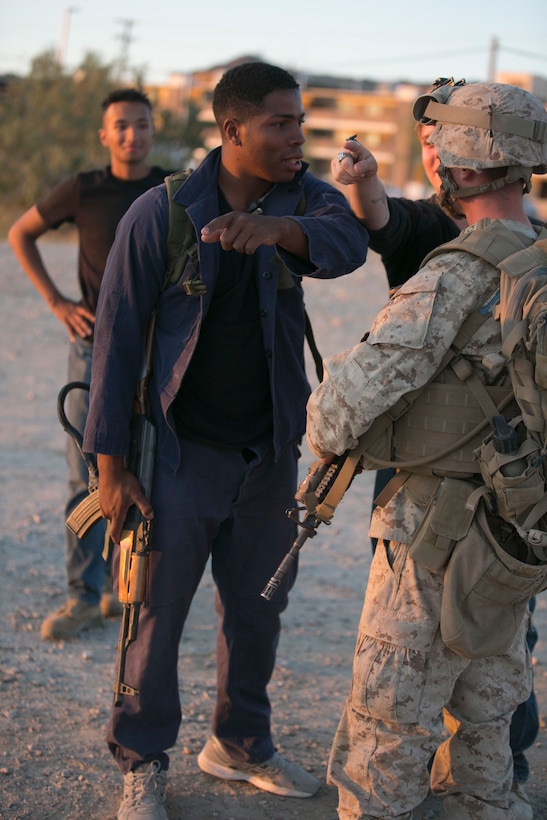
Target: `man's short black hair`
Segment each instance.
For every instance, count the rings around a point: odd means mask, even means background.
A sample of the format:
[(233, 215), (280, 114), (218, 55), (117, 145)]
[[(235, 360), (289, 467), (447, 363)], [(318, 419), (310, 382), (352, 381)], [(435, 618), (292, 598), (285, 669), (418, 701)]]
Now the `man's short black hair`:
[(134, 88), (122, 88), (111, 91), (102, 102), (102, 108), (103, 112), (106, 111), (109, 106), (115, 103), (121, 102), (144, 103), (151, 111), (152, 107), (151, 102), (146, 94), (138, 89)]
[(266, 96), (274, 91), (285, 90), (294, 90), (299, 88), (299, 84), (291, 73), (279, 67), (261, 62), (247, 62), (227, 70), (214, 89), (212, 103), (214, 115), (219, 128), (226, 116), (234, 116), (242, 120), (258, 112), (262, 107)]

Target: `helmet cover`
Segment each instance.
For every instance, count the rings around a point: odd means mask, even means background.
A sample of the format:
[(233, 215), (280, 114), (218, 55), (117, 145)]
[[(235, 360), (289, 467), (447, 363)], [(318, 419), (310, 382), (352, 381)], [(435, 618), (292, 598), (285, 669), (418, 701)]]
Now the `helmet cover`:
[(539, 174), (547, 172), (547, 113), (542, 102), (536, 96), (525, 90), (511, 85), (498, 83), (474, 83), (443, 87), (417, 99), (413, 113), (416, 120), (437, 125), (428, 140), (436, 148), (441, 164), (447, 168), (458, 167), (479, 171), (488, 168), (512, 166), (520, 166)]

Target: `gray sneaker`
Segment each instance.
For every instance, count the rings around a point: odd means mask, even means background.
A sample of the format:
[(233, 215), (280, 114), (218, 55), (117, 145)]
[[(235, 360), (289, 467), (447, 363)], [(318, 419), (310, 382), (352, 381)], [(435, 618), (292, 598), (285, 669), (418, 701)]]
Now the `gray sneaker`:
[(229, 755), (219, 740), (213, 736), (208, 741), (198, 756), (197, 761), (201, 770), (213, 776), (232, 781), (241, 780), (246, 781), (258, 788), (277, 795), (289, 797), (306, 798), (312, 796), (320, 788), (320, 783), (316, 778), (299, 767), (289, 762), (276, 752), (270, 759), (262, 763), (248, 763), (236, 760)]
[(140, 767), (135, 771), (131, 771), (124, 775), (124, 784), (123, 799), (120, 805), (117, 816), (117, 820), (169, 820), (164, 805), (166, 795), (167, 777), (167, 772), (161, 769), (159, 761), (153, 761)]
[(99, 605), (91, 605), (76, 599), (69, 599), (60, 609), (44, 620), (41, 627), (41, 637), (46, 640), (62, 640), (76, 637), (84, 630), (103, 626), (103, 621)]

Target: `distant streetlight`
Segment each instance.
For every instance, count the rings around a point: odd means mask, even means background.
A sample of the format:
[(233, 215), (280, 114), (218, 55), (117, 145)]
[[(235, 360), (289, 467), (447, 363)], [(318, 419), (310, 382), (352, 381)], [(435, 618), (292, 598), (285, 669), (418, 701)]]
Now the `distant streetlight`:
[(63, 66), (68, 48), (68, 44), (71, 20), (72, 13), (78, 10), (76, 7), (67, 7), (64, 11), (63, 16), (60, 41), (56, 57), (56, 61), (59, 66)]

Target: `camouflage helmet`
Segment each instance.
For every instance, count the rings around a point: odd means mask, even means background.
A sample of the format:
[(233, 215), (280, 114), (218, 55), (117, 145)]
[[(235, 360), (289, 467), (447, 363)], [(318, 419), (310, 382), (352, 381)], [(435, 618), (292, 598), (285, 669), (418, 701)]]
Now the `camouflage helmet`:
[[(450, 209), (450, 200), (472, 196), (501, 188), (518, 180), (522, 180), (524, 193), (530, 190), (532, 173), (544, 173), (547, 169), (547, 114), (541, 101), (529, 92), (511, 85), (496, 83), (480, 83), (466, 84), (463, 80), (455, 85), (452, 79), (438, 81), (429, 94), (418, 97), (412, 113), (417, 121), (436, 126), (428, 140), (436, 149), (440, 162), (438, 173), (442, 181), (441, 202)], [(479, 172), (486, 169), (507, 168), (505, 174), (496, 179), (472, 188), (459, 188), (449, 171), (454, 166)]]
[(461, 167), (477, 171), (487, 168), (519, 166), (529, 169), (534, 173), (544, 173), (547, 169), (547, 112), (539, 99), (525, 90), (511, 85), (498, 83), (473, 83), (453, 85), (446, 84), (419, 98), (415, 103), (413, 112), (415, 120), (437, 125), (429, 139), (436, 149), (442, 164), (446, 167)]

